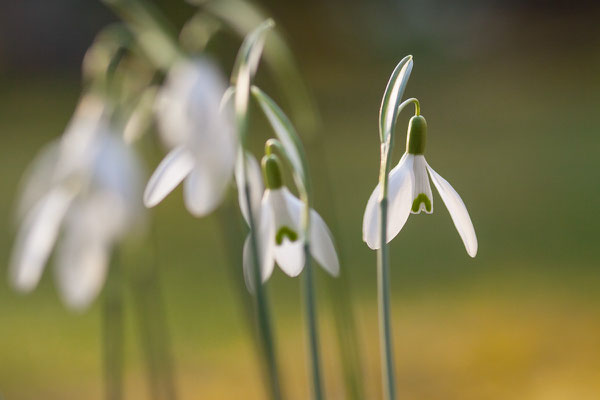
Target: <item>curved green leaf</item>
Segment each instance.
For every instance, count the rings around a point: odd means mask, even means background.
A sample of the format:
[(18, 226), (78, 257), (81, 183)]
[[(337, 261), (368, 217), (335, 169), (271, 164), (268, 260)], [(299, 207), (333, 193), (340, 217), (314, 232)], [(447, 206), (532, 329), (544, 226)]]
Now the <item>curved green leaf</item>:
[(302, 144), (296, 131), (289, 119), (281, 109), (269, 96), (256, 86), (252, 86), (251, 90), (254, 97), (258, 102), (262, 110), (270, 123), (286, 154), (285, 155), (289, 160), (294, 171), (294, 175), (297, 177), (305, 190), (309, 190), (309, 183), (307, 177), (307, 167)]
[[(269, 44), (264, 50), (263, 58), (270, 68), (277, 83), (291, 108), (291, 116), (304, 136), (315, 134), (320, 123), (320, 117), (314, 100), (303, 78), (293, 53), (283, 34), (279, 29), (275, 29), (269, 39)], [(187, 1), (198, 6), (205, 12), (217, 18), (235, 34), (244, 37), (256, 26), (268, 17), (268, 13), (253, 2), (241, 0), (189, 0)]]
[(231, 78), (232, 83), (235, 87), (235, 112), (239, 133), (242, 143), (245, 141), (247, 116), (248, 101), (251, 81), (257, 69), (267, 32), (274, 26), (273, 20), (268, 19), (260, 25), (245, 38), (238, 53)]
[(383, 96), (380, 112), (380, 138), (383, 143), (394, 130), (398, 112), (398, 107), (402, 101), (402, 97), (412, 70), (413, 64), (412, 56), (408, 55), (400, 61), (394, 70), (389, 80)]

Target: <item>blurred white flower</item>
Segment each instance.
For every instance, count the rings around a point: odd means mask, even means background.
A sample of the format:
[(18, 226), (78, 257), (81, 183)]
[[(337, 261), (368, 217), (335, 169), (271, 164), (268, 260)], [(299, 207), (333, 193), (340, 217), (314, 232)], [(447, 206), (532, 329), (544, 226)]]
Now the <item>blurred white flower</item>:
[(81, 101), (63, 137), (43, 150), (34, 162), (28, 174), (19, 204), (18, 212), (21, 223), (14, 246), (10, 269), (11, 282), (20, 291), (30, 291), (36, 286), (55, 245), (58, 240), (55, 265), (57, 282), (61, 296), (67, 305), (81, 310), (96, 297), (104, 282), (113, 245), (125, 235), (143, 224), (144, 209), (141, 202), (142, 169), (138, 159), (119, 137), (113, 133), (106, 116), (105, 105), (100, 99), (87, 95)]
[(217, 68), (207, 60), (198, 59), (181, 61), (174, 65), (169, 72), (165, 83), (158, 93), (155, 108), (159, 132), (164, 142), (172, 149), (159, 165), (147, 184), (144, 194), (144, 204), (148, 207), (153, 207), (162, 201), (180, 182), (184, 181), (184, 201), (189, 212), (196, 216), (203, 216), (213, 211), (220, 203), (233, 175), (237, 148), (237, 139), (234, 127), (233, 113), (230, 107), (220, 108), (220, 102), (226, 90), (225, 80)]
[[(429, 214), (433, 213), (433, 199), (428, 174), (433, 182), (448, 210), (468, 253), (472, 257), (476, 256), (478, 246), (477, 239), (471, 219), (461, 198), (448, 182), (433, 170), (427, 163), (423, 154), (425, 145), (426, 131), (426, 122), (422, 116), (414, 116), (410, 122), (407, 140), (407, 149), (398, 164), (389, 172), (387, 242), (391, 241), (401, 230), (408, 218), (410, 213), (417, 214), (423, 211)], [(381, 186), (377, 185), (368, 201), (363, 220), (363, 239), (371, 249), (378, 249), (380, 245), (380, 218), (378, 205), (381, 194)]]
[[(305, 265), (304, 242), (301, 219), (304, 206), (301, 200), (294, 196), (282, 183), (281, 174), (276, 158), (268, 156), (263, 159), (263, 169), (267, 183), (267, 187), (259, 204), (257, 197), (263, 187), (260, 169), (256, 160), (251, 156), (247, 156), (248, 180), (254, 221), (258, 233), (257, 238), (259, 247), (261, 266), (261, 275), (263, 282), (271, 276), (275, 263), (289, 276), (294, 277), (301, 273)], [(310, 209), (310, 234), (309, 241), (311, 254), (326, 271), (336, 277), (339, 273), (339, 261), (330, 231), (321, 217), (315, 210)], [(246, 240), (243, 251), (244, 273), (247, 285), (251, 290), (255, 286), (252, 278), (253, 268), (250, 240), (250, 234)], [(248, 212), (240, 195), (240, 205), (244, 217), (248, 220)], [(243, 188), (239, 187), (240, 178), (238, 173), (236, 177), (238, 182), (239, 192), (243, 192)]]

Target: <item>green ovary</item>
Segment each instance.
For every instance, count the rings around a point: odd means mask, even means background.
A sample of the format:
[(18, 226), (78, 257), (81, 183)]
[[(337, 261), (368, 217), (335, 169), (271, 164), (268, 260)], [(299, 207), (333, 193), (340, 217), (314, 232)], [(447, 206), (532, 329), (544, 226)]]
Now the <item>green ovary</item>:
[(424, 203), (427, 212), (431, 212), (432, 208), (431, 202), (427, 195), (423, 193), (420, 193), (414, 200), (412, 206), (412, 211), (416, 213), (419, 211), (420, 205), (422, 203)]
[(277, 231), (276, 236), (276, 244), (280, 246), (283, 242), (283, 240), (286, 236), (290, 241), (291, 242), (295, 242), (298, 238), (298, 237), (297, 233), (288, 227), (287, 226), (283, 226)]

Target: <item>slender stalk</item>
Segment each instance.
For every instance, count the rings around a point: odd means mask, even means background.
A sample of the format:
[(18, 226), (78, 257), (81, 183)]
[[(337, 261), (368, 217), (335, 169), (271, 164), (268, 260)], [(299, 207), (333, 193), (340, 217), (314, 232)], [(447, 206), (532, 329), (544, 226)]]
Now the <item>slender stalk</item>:
[(277, 365), (275, 349), (268, 306), (267, 295), (262, 284), (260, 268), (260, 258), (258, 249), (257, 232), (252, 209), (250, 194), (250, 188), (247, 182), (247, 175), (244, 161), (242, 163), (244, 170), (245, 183), (244, 188), (244, 195), (248, 213), (248, 221), (250, 228), (250, 240), (254, 271), (255, 302), (259, 329), (263, 347), (264, 356), (269, 378), (270, 397), (274, 400), (278, 400), (282, 399)]
[(323, 394), (319, 350), (318, 328), (317, 324), (314, 288), (312, 273), (311, 259), (309, 237), (310, 239), (310, 213), (312, 201), (311, 190), (311, 183), (309, 177), (306, 159), (302, 146), (295, 132), (290, 129), (291, 139), (297, 143), (297, 152), (300, 158), (301, 166), (301, 171), (296, 170), (294, 164), (290, 158), (288, 152), (281, 142), (276, 139), (268, 139), (266, 146), (266, 154), (270, 154), (275, 148), (279, 151), (288, 165), (294, 173), (296, 183), (304, 208), (302, 214), (301, 223), (304, 239), (304, 245), (303, 249), (305, 258), (304, 274), (304, 296), (306, 319), (306, 326), (310, 358), (310, 374), (312, 378), (312, 387), (313, 399), (320, 400), (324, 398)]
[(378, 297), (380, 340), (380, 347), (382, 367), (382, 377), (384, 400), (395, 400), (396, 396), (393, 351), (393, 341), (391, 329), (390, 302), (390, 282), (389, 249), (387, 241), (388, 187), (391, 158), (394, 142), (394, 135), (395, 119), (402, 110), (410, 104), (414, 104), (416, 116), (420, 114), (420, 105), (418, 100), (410, 97), (399, 105), (390, 131), (382, 133), (380, 175), (379, 180), (381, 187), (381, 196), (379, 200), (380, 232), (380, 245), (377, 255)]
[(384, 395), (384, 399), (389, 400), (394, 400), (396, 396), (395, 387), (392, 337), (391, 328), (390, 305), (390, 281), (389, 254), (386, 236), (387, 228), (387, 196), (380, 200), (381, 240), (381, 246), (377, 254), (377, 270), (378, 296), (380, 339), (380, 349), (382, 357), (382, 376)]
[(303, 275), (303, 280), (305, 311), (307, 335), (310, 352), (312, 384), (312, 395), (314, 400), (323, 400), (323, 395), (320, 362), (317, 316), (316, 313), (316, 306), (311, 258), (309, 247), (309, 243), (305, 242), (304, 247), (305, 265)]
[[(350, 287), (351, 275), (348, 260), (344, 260), (344, 242), (337, 242), (341, 264), (346, 266), (340, 276), (326, 280), (329, 297), (334, 318), (338, 349), (346, 391), (345, 395), (348, 400), (362, 400), (364, 397), (362, 365), (362, 350), (357, 335), (352, 292)], [(335, 238), (341, 230), (339, 224), (340, 217), (336, 214), (334, 185), (327, 159), (324, 140), (322, 135), (312, 135), (309, 139), (308, 145), (311, 149), (307, 153), (313, 155), (313, 165), (316, 164), (315, 170), (321, 171), (317, 183), (320, 183), (319, 190), (314, 192), (322, 193), (321, 199), (322, 211), (334, 218), (329, 224)]]
[(167, 324), (166, 312), (160, 285), (160, 280), (158, 268), (156, 227), (153, 223), (152, 228), (153, 251), (148, 252), (149, 256), (143, 257), (139, 266), (131, 275), (131, 284), (137, 323), (143, 352), (146, 364), (149, 390), (151, 398), (156, 399), (176, 400), (177, 396), (174, 374), (174, 370)]
[(121, 400), (123, 397), (123, 350), (124, 344), (123, 299), (119, 267), (116, 262), (113, 262), (106, 288), (102, 313), (102, 328), (103, 336), (102, 340), (105, 386), (105, 400)]
[(239, 214), (236, 215), (237, 210), (232, 199), (229, 196), (216, 212), (219, 223), (220, 232), (225, 249), (227, 271), (229, 276), (229, 280), (236, 297), (244, 324), (247, 328), (249, 333), (252, 337), (252, 341), (256, 344), (255, 348), (259, 349), (261, 345), (256, 334), (256, 323), (253, 310), (252, 297), (246, 287), (243, 276), (243, 271), (240, 261), (242, 258), (243, 239), (242, 222), (239, 217)]

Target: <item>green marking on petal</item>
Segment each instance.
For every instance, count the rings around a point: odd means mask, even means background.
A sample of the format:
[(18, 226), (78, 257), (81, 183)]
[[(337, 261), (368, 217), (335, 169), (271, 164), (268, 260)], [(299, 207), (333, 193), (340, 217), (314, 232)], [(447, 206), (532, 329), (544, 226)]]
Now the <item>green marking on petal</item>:
[(427, 212), (431, 212), (432, 208), (431, 201), (427, 196), (426, 194), (422, 193), (420, 193), (414, 200), (412, 206), (412, 211), (416, 213), (419, 212), (421, 202), (422, 203), (424, 203)]
[(298, 238), (298, 234), (293, 230), (286, 226), (284, 226), (280, 228), (276, 234), (276, 243), (277, 245), (281, 245), (283, 243), (283, 239), (287, 236), (287, 237), (291, 242), (295, 242)]

